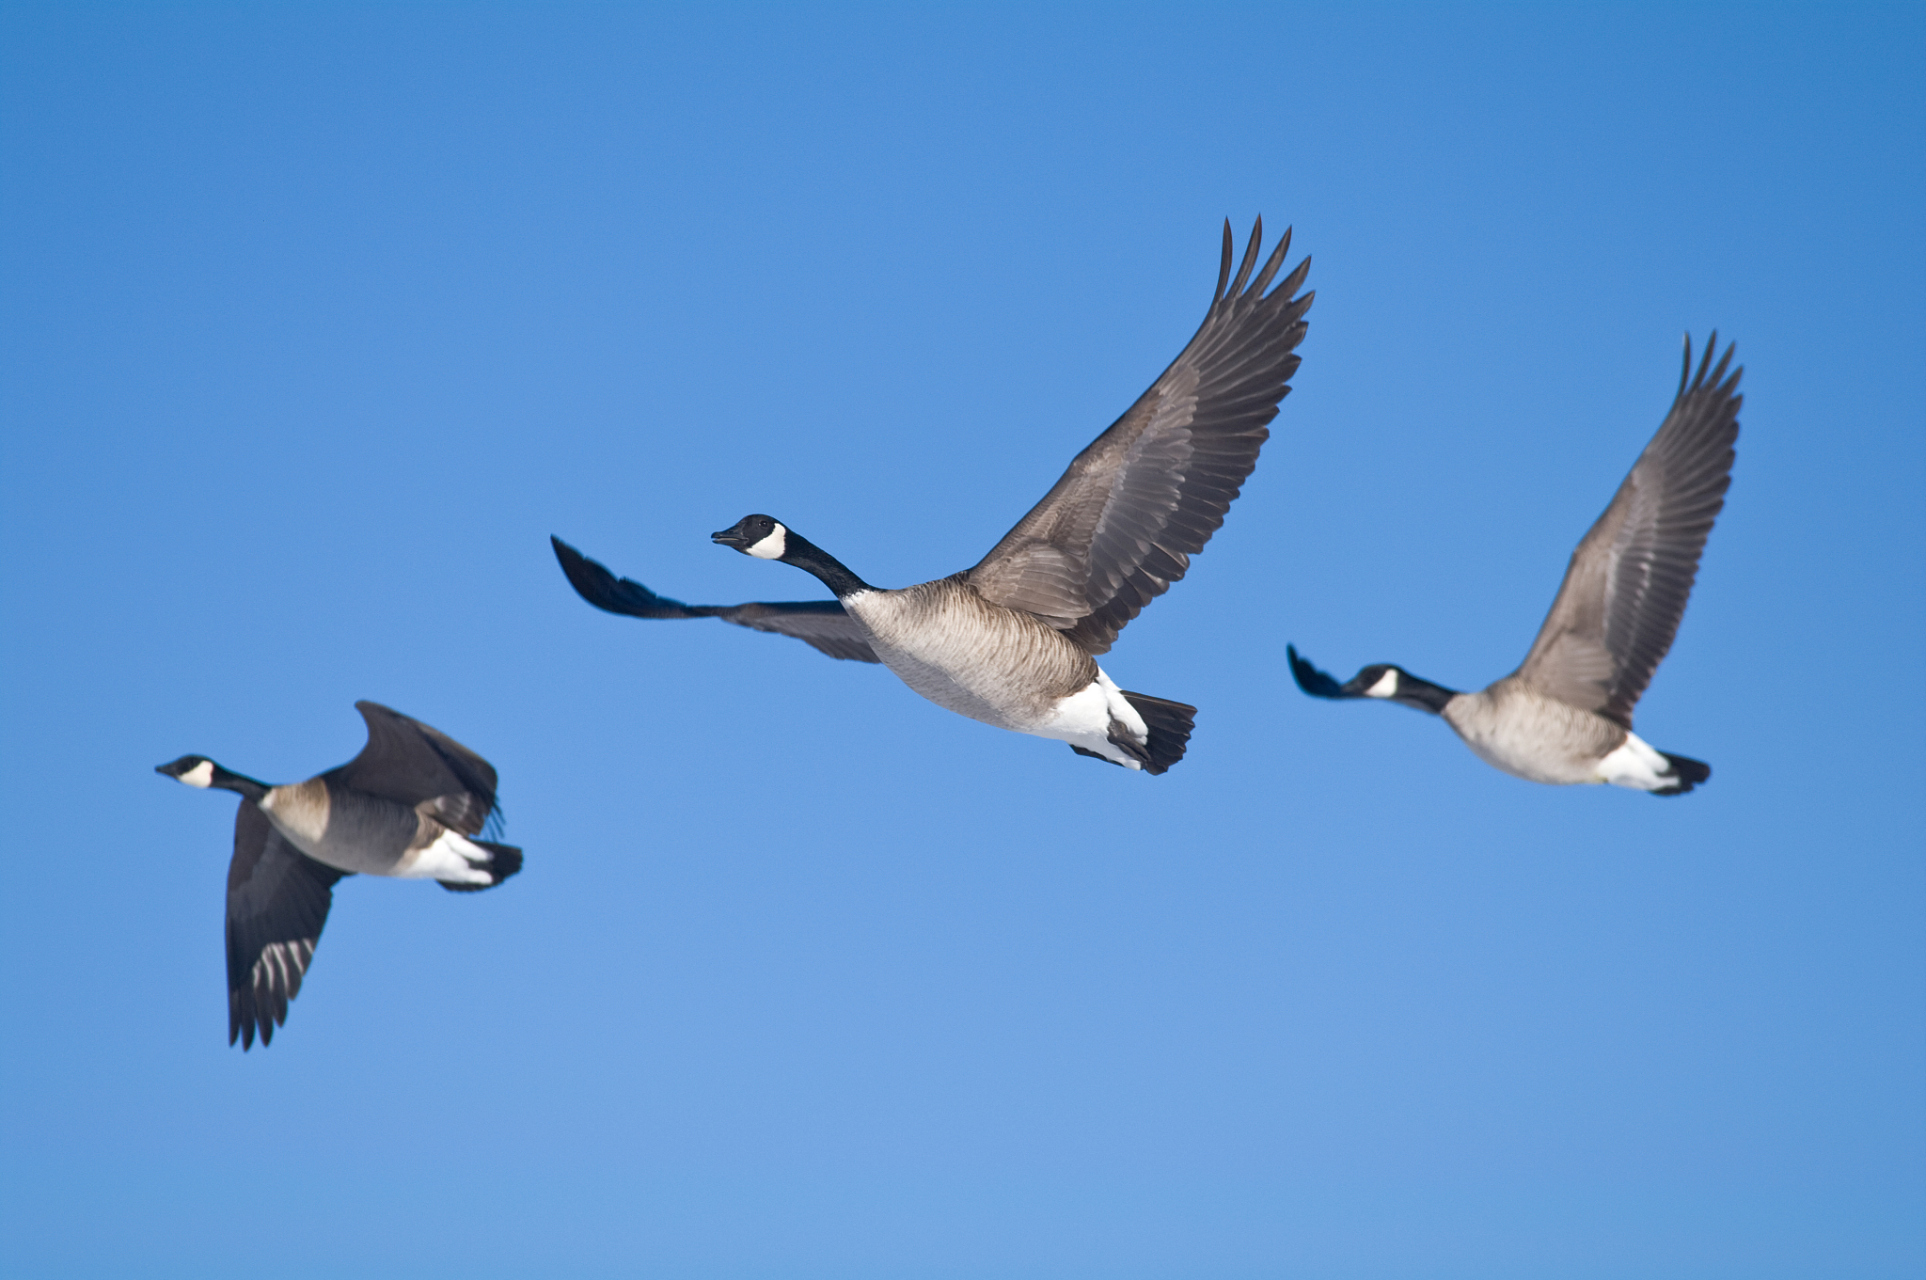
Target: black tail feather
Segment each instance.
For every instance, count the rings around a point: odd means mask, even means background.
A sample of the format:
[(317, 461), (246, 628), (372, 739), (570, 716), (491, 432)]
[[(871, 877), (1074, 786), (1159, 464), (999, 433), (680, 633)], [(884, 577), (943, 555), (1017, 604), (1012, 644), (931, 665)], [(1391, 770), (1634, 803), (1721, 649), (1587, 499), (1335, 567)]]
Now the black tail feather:
[(477, 892), (494, 887), (521, 871), (523, 863), (522, 850), (518, 847), (480, 840), (472, 840), (469, 842), (491, 853), (491, 860), (487, 867), (492, 879), (488, 884), (457, 883), (438, 881), (444, 889), (454, 892)]
[(1143, 749), (1145, 757), (1142, 768), (1154, 775), (1164, 773), (1184, 756), (1194, 726), (1195, 706), (1130, 691), (1120, 691), (1143, 718), (1148, 730), (1148, 740)]
[(1663, 796), (1681, 795), (1691, 791), (1698, 785), (1708, 780), (1712, 772), (1709, 764), (1690, 758), (1661, 752), (1678, 781), (1676, 785), (1655, 791), (1651, 794)]

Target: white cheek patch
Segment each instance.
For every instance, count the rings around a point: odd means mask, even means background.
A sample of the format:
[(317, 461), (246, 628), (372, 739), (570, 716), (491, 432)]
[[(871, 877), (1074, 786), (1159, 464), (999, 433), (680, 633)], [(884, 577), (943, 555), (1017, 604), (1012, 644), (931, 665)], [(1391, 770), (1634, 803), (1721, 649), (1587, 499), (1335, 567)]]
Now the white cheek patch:
[(178, 780), (184, 784), (193, 787), (205, 789), (211, 786), (215, 767), (211, 761), (204, 760), (188, 771), (178, 776)]
[(786, 528), (778, 522), (772, 532), (746, 549), (748, 554), (757, 558), (773, 560), (782, 558), (786, 551)]
[(1396, 670), (1387, 670), (1383, 676), (1368, 689), (1364, 691), (1364, 696), (1378, 698), (1390, 698), (1395, 696), (1398, 691), (1398, 682)]

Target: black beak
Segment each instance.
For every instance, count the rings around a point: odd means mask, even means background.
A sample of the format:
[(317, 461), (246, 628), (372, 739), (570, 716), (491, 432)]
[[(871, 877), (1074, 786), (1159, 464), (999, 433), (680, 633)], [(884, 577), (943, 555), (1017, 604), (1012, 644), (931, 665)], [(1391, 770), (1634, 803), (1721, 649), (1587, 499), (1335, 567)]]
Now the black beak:
[(712, 533), (711, 536), (714, 543), (740, 550), (748, 545), (748, 539), (738, 531), (739, 527)]

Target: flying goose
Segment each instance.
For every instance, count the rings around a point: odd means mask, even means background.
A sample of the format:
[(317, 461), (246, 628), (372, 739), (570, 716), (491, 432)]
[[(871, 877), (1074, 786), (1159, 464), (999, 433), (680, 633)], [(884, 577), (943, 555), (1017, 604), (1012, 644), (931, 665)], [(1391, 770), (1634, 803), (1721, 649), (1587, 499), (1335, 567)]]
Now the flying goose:
[(1312, 294), (1297, 295), (1308, 271), (1308, 258), (1267, 294), (1289, 248), (1290, 231), (1257, 269), (1263, 228), (1259, 218), (1234, 279), (1232, 230), (1224, 226), (1219, 281), (1202, 325), (1177, 358), (1125, 414), (1081, 452), (1047, 495), (976, 566), (948, 577), (901, 589), (878, 589), (773, 517), (754, 513), (712, 539), (753, 557), (781, 561), (812, 573), (834, 592), (836, 601), (692, 607), (664, 599), (554, 540), (556, 554), (578, 594), (605, 611), (655, 618), (718, 616), (736, 624), (794, 636), (835, 657), (886, 664), (915, 691), (946, 708), (998, 727), (1064, 741), (1079, 754), (1159, 775), (1184, 756), (1195, 707), (1120, 689), (1095, 661), (1148, 602), (1183, 577), (1250, 475), (1295, 368)]
[(1656, 750), (1632, 732), (1633, 708), (1676, 636), (1707, 537), (1724, 502), (1735, 457), (1742, 367), (1726, 373), (1733, 347), (1712, 367), (1718, 337), (1714, 331), (1694, 376), (1689, 335), (1678, 392), (1671, 410), (1606, 509), (1578, 545), (1542, 630), (1519, 669), (1478, 692), (1461, 693), (1427, 682), (1392, 664), (1372, 664), (1342, 685), (1286, 646), (1292, 673), (1304, 693), (1330, 699), (1379, 698), (1441, 716), (1480, 758), (1513, 776), (1548, 784), (1606, 783), (1663, 796), (1683, 794), (1709, 778), (1712, 769), (1703, 762)]
[(367, 725), (368, 743), (352, 761), (301, 783), (274, 786), (231, 772), (204, 756), (188, 755), (155, 769), (187, 785), (236, 791), (241, 795), (228, 878), (226, 922), (230, 1046), (238, 1038), (250, 1050), (257, 1030), (265, 1047), (286, 1017), (288, 1002), (297, 995), (330, 909), (332, 886), (345, 875), (357, 873), (412, 879), (433, 878), (449, 891), (473, 892), (492, 887), (521, 870), (521, 849), (474, 838), (500, 821), (495, 770), (478, 755), (428, 725), (368, 700), (355, 703)]

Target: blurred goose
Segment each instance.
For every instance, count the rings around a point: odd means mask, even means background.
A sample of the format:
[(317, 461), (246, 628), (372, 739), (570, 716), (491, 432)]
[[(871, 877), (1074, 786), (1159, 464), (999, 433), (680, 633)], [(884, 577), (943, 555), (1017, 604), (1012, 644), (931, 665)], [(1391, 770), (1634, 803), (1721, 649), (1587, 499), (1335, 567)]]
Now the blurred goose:
[(436, 881), (449, 890), (467, 892), (490, 888), (522, 869), (521, 849), (474, 838), (488, 825), (500, 826), (495, 771), (483, 758), (431, 727), (371, 701), (355, 703), (367, 724), (368, 743), (352, 761), (304, 782), (274, 786), (231, 772), (204, 756), (188, 755), (155, 770), (192, 787), (231, 790), (241, 795), (228, 878), (226, 924), (230, 1045), (239, 1037), (247, 1051), (258, 1031), (264, 1047), (285, 1020), (288, 1002), (296, 996), (329, 912), (333, 884), (350, 873)]
[(692, 607), (666, 600), (555, 541), (555, 551), (576, 590), (598, 608), (643, 617), (719, 616), (736, 624), (794, 636), (835, 657), (883, 663), (925, 698), (963, 715), (1006, 729), (1065, 741), (1079, 754), (1159, 775), (1184, 756), (1195, 707), (1120, 689), (1095, 661), (1146, 604), (1184, 576), (1250, 475), (1295, 369), (1312, 293), (1300, 295), (1308, 258), (1270, 291), (1290, 245), (1289, 230), (1260, 268), (1261, 218), (1232, 280), (1233, 238), (1225, 223), (1218, 285), (1202, 325), (1180, 355), (1123, 416), (1080, 453), (1049, 493), (973, 569), (903, 589), (878, 589), (773, 517), (754, 513), (712, 539), (753, 557), (781, 561), (816, 575), (835, 595), (836, 601)]
[(1718, 335), (1714, 332), (1694, 376), (1688, 336), (1678, 394), (1669, 413), (1606, 509), (1575, 550), (1558, 596), (1521, 668), (1479, 692), (1461, 693), (1429, 683), (1392, 664), (1369, 665), (1343, 685), (1286, 646), (1293, 675), (1303, 692), (1328, 699), (1378, 698), (1442, 716), (1480, 758), (1513, 776), (1549, 784), (1607, 783), (1664, 796), (1683, 794), (1710, 777), (1709, 764), (1653, 749), (1632, 731), (1633, 709), (1676, 636), (1704, 547), (1730, 483), (1742, 400), (1736, 390), (1743, 369), (1727, 370), (1733, 347), (1712, 366)]

